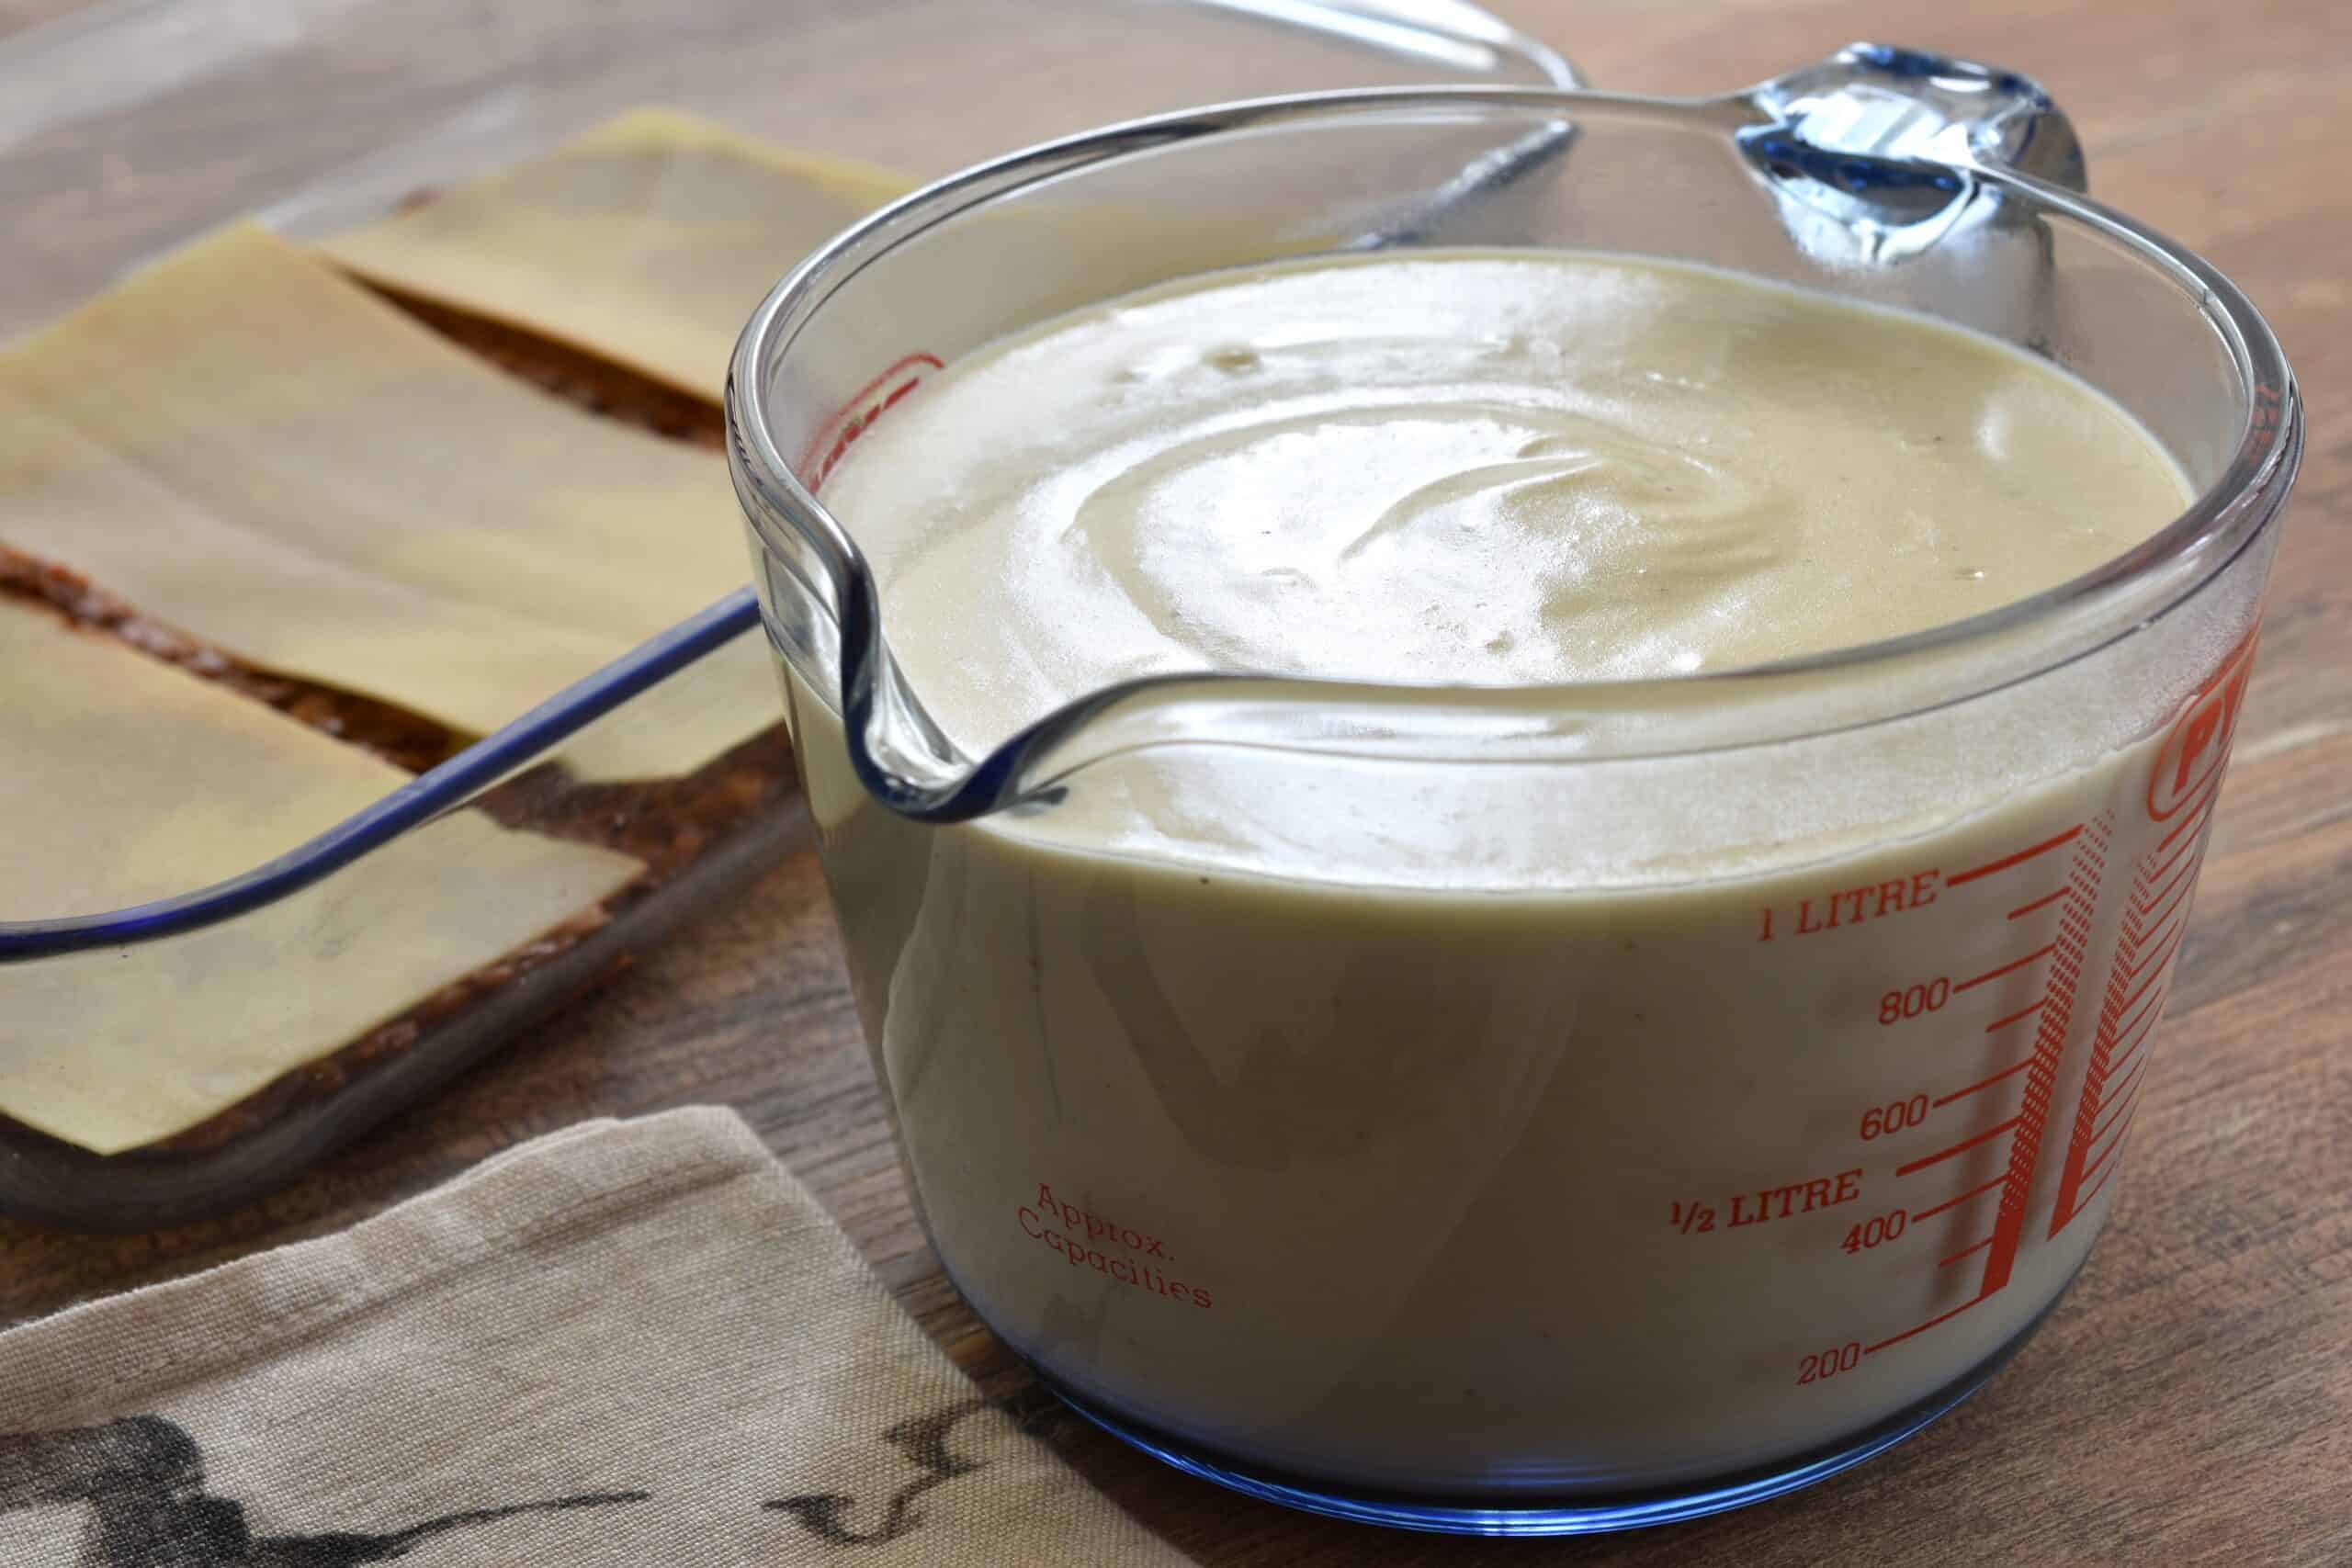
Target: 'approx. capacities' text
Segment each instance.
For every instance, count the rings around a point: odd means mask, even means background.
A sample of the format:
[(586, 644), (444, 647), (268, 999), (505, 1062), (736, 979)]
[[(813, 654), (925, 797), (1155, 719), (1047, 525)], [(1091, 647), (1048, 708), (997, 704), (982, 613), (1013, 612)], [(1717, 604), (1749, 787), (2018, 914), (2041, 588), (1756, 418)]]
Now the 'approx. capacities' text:
[(1206, 1309), (1214, 1305), (1210, 1291), (1172, 1278), (1146, 1258), (1173, 1263), (1160, 1237), (1057, 1197), (1049, 1184), (1040, 1182), (1033, 1205), (1021, 1205), (1015, 1218), (1023, 1235), (1059, 1255), (1068, 1267), (1088, 1269), (1109, 1279), (1181, 1303)]

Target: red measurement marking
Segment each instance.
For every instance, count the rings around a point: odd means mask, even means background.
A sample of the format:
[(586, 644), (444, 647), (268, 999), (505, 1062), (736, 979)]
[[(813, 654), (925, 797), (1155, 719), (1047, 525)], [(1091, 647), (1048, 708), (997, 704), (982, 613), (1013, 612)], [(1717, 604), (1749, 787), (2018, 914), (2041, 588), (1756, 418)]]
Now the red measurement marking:
[(1890, 1337), (1864, 1347), (1865, 1355), (1887, 1348), (1939, 1325), (1984, 1301), (1990, 1294), (1988, 1291), (1922, 1324)]
[(1959, 1194), (1931, 1208), (1916, 1213), (1910, 1217), (1914, 1223), (1925, 1220), (1982, 1195), (2004, 1184), (2007, 1179), (2006, 1174)]
[(2087, 1165), (2085, 1173), (2086, 1177), (2096, 1172), (2124, 1143), (2124, 1134), (2136, 1112), (2136, 1106), (2132, 1113), (2127, 1113), (2115, 1137), (2105, 1145)]
[(2201, 852), (2175, 878), (2169, 897), (2163, 898), (2161, 908), (2146, 917), (2150, 926), (2160, 924), (2180, 907), (2187, 897), (2195, 876), (2201, 868)]
[[(2147, 1025), (2151, 1024), (2158, 1013), (2163, 997), (2159, 995), (2151, 998), (2148, 1002), (2119, 1033), (2122, 1035), (2135, 1035), (2134, 1042), (2135, 1049), (2139, 1039), (2144, 1038)], [(2113, 1064), (2109, 1063), (2110, 1071)]]
[(2070, 888), (2063, 886), (2055, 891), (2009, 911), (2007, 918), (2013, 919), (2023, 918), (2067, 897)]
[(812, 491), (820, 487), (852, 444), (888, 409), (911, 392), (920, 382), (925, 370), (944, 370), (944, 361), (928, 352), (916, 352), (898, 359), (848, 399), (817, 432), (796, 468)]
[[(1988, 1026), (1987, 1033), (2038, 1016), (2031, 1053), (2024, 1059), (1931, 1102), (1940, 1108), (2024, 1074), (2023, 1101), (2017, 1117), (1896, 1169), (1898, 1178), (1925, 1170), (2005, 1134), (2011, 1135), (2004, 1173), (1913, 1213), (1915, 1224), (1997, 1190), (2001, 1194), (1991, 1235), (1939, 1260), (1939, 1269), (1983, 1255), (1984, 1272), (1975, 1295), (1912, 1327), (1864, 1347), (1866, 1356), (1898, 1345), (1950, 1321), (2007, 1286), (2023, 1242), (2029, 1200), (2042, 1148), (2106, 867), (2113, 816), (2105, 814), (2027, 849), (1946, 879), (1951, 886), (2007, 869), (2072, 842), (2066, 887), (2019, 905), (2009, 916), (2014, 919), (2063, 902), (2056, 938), (2049, 946), (1953, 987), (1955, 991), (1984, 984), (2047, 957), (2049, 967), (2041, 1000)], [(2154, 989), (2178, 950), (2183, 922), (2174, 919), (2173, 884), (2150, 875), (2168, 843), (2142, 862), (2126, 905), (2115, 966), (2109, 971), (2083, 1099), (2077, 1111), (2051, 1235), (2090, 1201), (2120, 1162), (2112, 1160), (2138, 1111), (2142, 1069), (2113, 1077), (2113, 1066), (2145, 1039), (2132, 1029), (2153, 1019), (2155, 1003), (2135, 1017), (2133, 1007)], [(2211, 805), (2210, 793), (2203, 801), (2181, 800), (2185, 828)], [(2160, 861), (2165, 874), (2176, 870), (2177, 858)]]
[(1898, 1167), (1894, 1174), (1899, 1178), (1930, 1167), (2016, 1129), (2023, 1119), (2019, 1116), (2011, 1118), (1965, 1140), (1931, 1155)]
[[(2128, 979), (2136, 979), (2144, 975), (2149, 976), (2151, 982), (2177, 949), (2185, 933), (2185, 925), (2175, 923), (2165, 929), (2155, 949), (2129, 961), (2118, 959), (2117, 969)], [(2132, 993), (2133, 1000), (2144, 993), (2147, 982), (2143, 982), (2141, 989)], [(2149, 941), (2149, 933), (2143, 933), (2142, 941)], [(2124, 1005), (2128, 1008), (2132, 1003), (2128, 1000)]]
[[(2098, 1167), (2091, 1156), (2103, 1133), (2112, 1124), (2104, 1114), (2117, 1096), (2109, 1091), (2130, 1092), (2115, 1076), (2120, 1066), (2139, 1052), (2152, 1032), (2163, 996), (2155, 987), (2170, 953), (2177, 950), (2180, 924), (2162, 931), (2145, 918), (2156, 901), (2147, 896), (2160, 867), (2169, 867), (2161, 846), (2142, 858), (2125, 908), (2125, 918), (2114, 954), (2047, 1235), (2053, 1237), (2086, 1205)], [(2131, 1071), (2134, 1078), (2146, 1063), (2143, 1056)], [(2132, 981), (2144, 972), (2147, 980), (2134, 990)], [(2135, 1012), (2143, 997), (2150, 999)]]
[(2143, 1058), (2111, 1096), (2112, 1106), (2092, 1135), (2094, 1143), (2103, 1136), (2114, 1123), (2118, 1116), (2125, 1113), (2129, 1106), (2134, 1102), (2144, 1075), (2147, 1058)]
[[(2132, 1007), (2165, 976), (2170, 959), (2177, 950), (2181, 934), (2181, 928), (2176, 927), (2163, 950), (2163, 957), (2157, 960), (2145, 979), (2122, 1005), (2126, 1009)], [(2128, 980), (2138, 973), (2137, 969), (2126, 970), (2118, 965), (2118, 977)]]
[(2198, 803), (2180, 822), (2169, 830), (2157, 845), (2157, 852), (2166, 849), (2185, 835), (2191, 835), (2207, 821), (2218, 793), (2222, 776), (2216, 774), (2211, 783), (2206, 785)]
[(2048, 956), (2056, 950), (2056, 943), (2052, 942), (2009, 963), (1966, 981), (1956, 983), (1952, 988), (1957, 993), (1997, 978)]
[(2250, 630), (2200, 686), (2178, 716), (2159, 751), (2149, 778), (2145, 804), (2150, 820), (2163, 822), (2183, 809), (2185, 802), (2218, 784), (2226, 764), (2251, 671), (2251, 659), (2257, 633)]
[(2032, 1060), (2030, 1056), (1982, 1080), (1945, 1095), (1931, 1102), (1931, 1109), (1939, 1108), (1999, 1083), (2029, 1068)]
[(1988, 1235), (1981, 1241), (1939, 1259), (1938, 1268), (1947, 1267), (1990, 1247), (1995, 1240), (1994, 1236)]
[[(2147, 874), (2143, 880), (2151, 883), (2163, 876), (2197, 848), (2197, 841), (2192, 840), (2175, 851), (2162, 864)], [(2135, 889), (2139, 884), (2135, 881)]]
[(2100, 814), (2075, 844), (2067, 873), (2071, 896), (2061, 919), (2041, 1013), (2023, 1092), (2019, 1131), (2012, 1141), (1994, 1234), (1994, 1246), (1988, 1249), (1981, 1292), (1988, 1296), (2007, 1285), (2022, 1242), (2028, 1201), (2055, 1090), (2058, 1066), (2064, 1048), (2099, 890), (2106, 871), (2105, 854), (2112, 824), (2111, 814)]
[(2049, 997), (2045, 996), (2030, 1006), (2007, 1016), (1986, 1026), (1984, 1032), (1988, 1033), (1996, 1032), (2039, 1012), (2046, 1006)]
[(2142, 1022), (2135, 1033), (2131, 1035), (2131, 1043), (2117, 1054), (2109, 1065), (2108, 1070), (2110, 1076), (2120, 1069), (2125, 1062), (2129, 1061), (2152, 1034), (2152, 1026), (2158, 1010), (2153, 1005), (2142, 1014)]
[[(2147, 895), (2147, 904), (2135, 897), (2130, 906), (2144, 916), (2173, 895), (2173, 888), (2185, 886), (2204, 863), (2204, 851), (2200, 845), (2196, 856), (2188, 856), (2188, 851), (2193, 847), (2184, 843), (2167, 865), (2175, 865), (2185, 858), (2188, 865), (2180, 865), (2180, 871), (2155, 894)], [(2154, 872), (2154, 877), (2162, 877), (2163, 872)], [(2146, 923), (2154, 925), (2154, 919)]]
[(2266, 436), (2275, 434), (2280, 423), (2283, 412), (2283, 403), (2278, 391), (2267, 384), (2257, 383), (2256, 389), (2256, 400), (2249, 411), (2249, 424), (2251, 429)]
[(2080, 1213), (2088, 1208), (2100, 1188), (2120, 1166), (2110, 1166), (2083, 1190), (2075, 1204), (2073, 1213)]
[(2071, 841), (2083, 830), (2083, 825), (2078, 825), (2051, 839), (1984, 865), (1945, 878), (1946, 886), (1956, 886), (2016, 866)]
[(2141, 1111), (2141, 1089), (2147, 1075), (2146, 1049), (2164, 1008), (2165, 978), (2178, 955), (2188, 922), (2181, 919), (2205, 856), (2201, 831), (2211, 820), (2251, 671), (2256, 633), (2249, 629), (2180, 712), (2147, 778), (2147, 816), (2160, 823), (2180, 818), (2135, 869), (2096, 1032), (2053, 1205), (2048, 1233), (2053, 1237), (2088, 1206), (2120, 1163), (2112, 1159)]

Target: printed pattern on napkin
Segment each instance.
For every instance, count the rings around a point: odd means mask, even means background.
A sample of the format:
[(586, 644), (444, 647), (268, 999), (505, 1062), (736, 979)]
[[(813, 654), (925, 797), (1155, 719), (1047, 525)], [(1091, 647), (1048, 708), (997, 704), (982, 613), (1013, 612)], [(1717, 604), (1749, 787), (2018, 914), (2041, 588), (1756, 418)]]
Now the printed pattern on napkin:
[(1126, 1517), (976, 1392), (898, 1309), (831, 1223), (730, 1112), (699, 1110), (572, 1128), (496, 1158), (447, 1187), (337, 1235), (237, 1261), (209, 1273), (88, 1305), (0, 1336), (0, 1564), (65, 1568), (342, 1568), (398, 1560), (414, 1568), (525, 1564), (1081, 1564), (1147, 1568), (1186, 1561)]

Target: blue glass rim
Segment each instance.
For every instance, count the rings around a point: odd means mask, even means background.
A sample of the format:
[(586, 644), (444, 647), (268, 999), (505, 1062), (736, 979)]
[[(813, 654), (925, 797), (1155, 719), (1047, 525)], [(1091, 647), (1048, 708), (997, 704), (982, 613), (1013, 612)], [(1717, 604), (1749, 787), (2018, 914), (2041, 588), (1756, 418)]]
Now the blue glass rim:
[(1298, 1477), (1210, 1452), (1105, 1407), (1023, 1358), (1035, 1376), (1068, 1407), (1106, 1434), (1180, 1472), (1252, 1499), (1341, 1521), (1430, 1534), (1529, 1538), (1599, 1535), (1686, 1522), (1755, 1505), (1817, 1484), (1880, 1455), (1917, 1434), (1966, 1402), (2004, 1368), (2047, 1321), (2079, 1277), (2079, 1270), (2009, 1339), (1949, 1382), (1848, 1438), (1766, 1465), (1702, 1482), (1587, 1496), (1419, 1497)]
[(0, 964), (136, 945), (219, 924), (312, 886), (426, 821), (468, 803), (481, 789), (549, 754), (577, 732), (714, 651), (759, 627), (760, 613), (752, 590), (746, 585), (539, 704), (518, 718), (299, 846), (243, 874), (191, 892), (113, 911), (34, 921), (0, 922)]

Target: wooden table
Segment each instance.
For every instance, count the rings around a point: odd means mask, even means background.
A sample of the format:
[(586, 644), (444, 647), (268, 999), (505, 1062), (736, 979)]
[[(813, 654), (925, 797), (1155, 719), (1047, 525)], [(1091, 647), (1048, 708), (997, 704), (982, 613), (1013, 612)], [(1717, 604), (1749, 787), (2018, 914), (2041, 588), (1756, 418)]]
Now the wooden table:
[[(1219, 1564), (1583, 1563), (2341, 1562), (2352, 1558), (2352, 1072), (2341, 1044), (2352, 1023), (2352, 795), (2346, 626), (2352, 623), (2352, 452), (2339, 413), (2352, 403), (2352, 176), (2344, 160), (2352, 93), (2352, 8), (2320, 0), (2243, 0), (2227, 7), (2120, 0), (1981, 0), (1968, 7), (1855, 0), (1495, 0), (1496, 9), (1563, 47), (1611, 88), (1697, 93), (1761, 77), (1862, 36), (2028, 66), (2054, 88), (2086, 140), (2096, 190), (2205, 253), (2245, 287), (2280, 329), (2314, 414), (2296, 516), (2277, 570), (2265, 641), (2125, 1196), (2090, 1269), (2043, 1333), (1983, 1395), (1897, 1452), (1803, 1495), (1693, 1526), (1572, 1546), (1441, 1541), (1329, 1524), (1246, 1502), (1166, 1472), (1067, 1418), (1047, 1427), (1058, 1449), (1125, 1506), (1203, 1561)], [(272, 1198), (210, 1224), (129, 1239), (88, 1239), (0, 1224), (0, 1322), (348, 1224), (523, 1139), (584, 1119), (710, 1100), (737, 1106), (844, 1226), (909, 1310), (996, 1398), (1035, 1402), (1024, 1375), (949, 1290), (911, 1217), (861, 1046), (816, 863), (801, 852), (597, 998)], [(68, 6), (72, 0), (0, 0), (0, 31)]]

